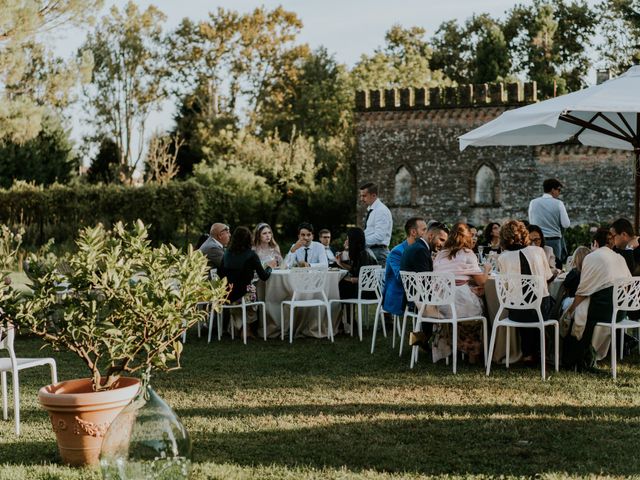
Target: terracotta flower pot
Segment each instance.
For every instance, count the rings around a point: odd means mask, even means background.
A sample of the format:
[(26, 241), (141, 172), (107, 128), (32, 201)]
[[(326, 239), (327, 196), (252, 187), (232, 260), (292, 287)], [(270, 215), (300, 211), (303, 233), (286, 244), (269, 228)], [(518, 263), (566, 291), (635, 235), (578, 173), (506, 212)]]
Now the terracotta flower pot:
[(40, 404), (48, 411), (57, 440), (59, 451), (64, 463), (76, 466), (98, 464), (103, 437), (111, 423), (120, 412), (135, 396), (139, 389), (140, 379), (124, 377), (119, 379), (112, 390), (93, 392), (91, 379), (76, 379), (42, 387), (38, 394)]

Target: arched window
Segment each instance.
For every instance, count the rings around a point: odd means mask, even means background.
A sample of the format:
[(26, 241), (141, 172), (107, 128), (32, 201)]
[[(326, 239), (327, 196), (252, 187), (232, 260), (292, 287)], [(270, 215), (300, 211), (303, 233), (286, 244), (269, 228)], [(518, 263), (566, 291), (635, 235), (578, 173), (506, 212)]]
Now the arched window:
[(397, 171), (395, 177), (394, 203), (398, 205), (410, 205), (412, 201), (413, 175), (406, 167), (402, 166)]
[(497, 203), (496, 193), (497, 179), (496, 172), (490, 167), (486, 165), (482, 165), (476, 172), (475, 181), (475, 194), (474, 203), (480, 205), (493, 205)]

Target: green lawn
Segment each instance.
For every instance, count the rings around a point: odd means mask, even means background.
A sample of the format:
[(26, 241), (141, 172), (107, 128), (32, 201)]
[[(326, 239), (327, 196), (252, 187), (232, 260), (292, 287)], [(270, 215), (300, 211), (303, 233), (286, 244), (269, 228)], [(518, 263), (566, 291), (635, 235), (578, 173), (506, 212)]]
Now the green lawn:
[[(617, 382), (606, 376), (561, 372), (542, 383), (537, 369), (514, 367), (509, 372), (498, 366), (487, 379), (479, 367), (463, 366), (455, 377), (448, 366), (428, 364), (424, 358), (413, 371), (409, 370), (407, 353), (401, 360), (381, 338), (375, 355), (368, 354), (370, 344), (342, 336), (333, 345), (323, 340), (295, 340), (293, 346), (278, 340), (252, 341), (246, 346), (228, 339), (210, 344), (190, 332), (184, 354), (182, 370), (153, 378), (154, 388), (172, 405), (193, 437), (195, 465), (192, 478), (239, 479), (354, 479), (496, 477), (619, 477), (640, 476), (640, 456), (636, 456), (640, 439), (640, 362), (637, 354), (621, 363)], [(47, 368), (22, 372), (22, 437), (14, 437), (12, 421), (0, 423), (0, 479), (101, 478), (98, 470), (74, 469), (59, 465), (54, 437), (45, 413), (37, 405), (36, 390), (47, 381)], [(86, 374), (73, 356), (56, 354), (61, 380)], [(16, 346), (19, 355), (49, 355), (36, 339), (21, 339)]]

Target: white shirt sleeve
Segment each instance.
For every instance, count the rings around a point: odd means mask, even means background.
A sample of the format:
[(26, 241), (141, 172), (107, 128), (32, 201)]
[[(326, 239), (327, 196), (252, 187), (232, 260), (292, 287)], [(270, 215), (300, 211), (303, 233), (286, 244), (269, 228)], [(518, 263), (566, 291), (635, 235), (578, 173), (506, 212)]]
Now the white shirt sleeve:
[(561, 200), (560, 203), (560, 218), (561, 226), (564, 228), (568, 228), (570, 225), (570, 220), (564, 204)]
[(368, 222), (365, 231), (365, 237), (367, 246), (376, 245), (384, 245), (388, 246), (390, 242), (393, 225), (392, 215), (390, 211), (382, 202), (374, 205)]
[(326, 253), (323, 245), (317, 242), (313, 242), (311, 247), (310, 256), (310, 260), (318, 260), (315, 262), (309, 262), (312, 268), (324, 268), (328, 267), (328, 261)]

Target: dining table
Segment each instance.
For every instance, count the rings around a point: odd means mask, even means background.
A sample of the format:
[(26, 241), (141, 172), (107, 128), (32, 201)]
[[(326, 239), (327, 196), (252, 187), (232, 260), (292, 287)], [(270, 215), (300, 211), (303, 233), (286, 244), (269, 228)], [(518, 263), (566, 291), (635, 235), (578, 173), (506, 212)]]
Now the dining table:
[[(257, 298), (265, 303), (267, 322), (267, 337), (272, 338), (281, 337), (281, 303), (292, 298), (294, 289), (290, 279), (291, 269), (274, 269), (266, 281), (257, 281)], [(318, 307), (304, 308), (296, 307), (294, 311), (294, 338), (304, 337), (327, 338), (327, 328), (326, 313), (322, 307), (320, 324), (318, 328)], [(328, 276), (324, 291), (328, 300), (339, 299), (339, 282), (347, 274), (347, 270), (331, 268), (327, 272)], [(341, 305), (334, 302), (331, 306), (331, 315), (334, 334), (335, 334), (342, 319), (340, 313)], [(284, 311), (285, 318), (284, 327), (284, 334), (288, 336), (289, 328), (289, 307), (285, 306)], [(259, 337), (263, 337), (262, 322), (259, 322)], [(321, 297), (299, 296), (300, 299), (320, 298)]]

